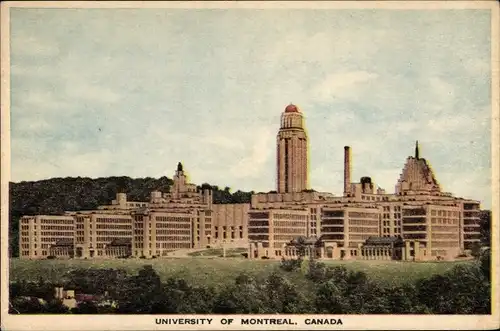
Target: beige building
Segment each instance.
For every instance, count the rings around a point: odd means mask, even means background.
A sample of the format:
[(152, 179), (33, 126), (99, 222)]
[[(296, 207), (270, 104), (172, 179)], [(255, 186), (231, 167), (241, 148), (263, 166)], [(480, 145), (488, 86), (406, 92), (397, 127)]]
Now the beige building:
[(68, 258), (73, 257), (74, 252), (73, 247), (73, 242), (75, 235), (75, 226), (73, 217), (69, 216), (60, 216), (39, 215), (35, 216), (24, 216), (20, 219), (19, 226), (19, 254), (20, 258), (33, 259), (41, 259), (56, 256), (66, 257)]
[[(303, 228), (297, 230), (310, 246), (315, 248), (312, 252), (316, 257), (338, 259), (383, 259), (428, 260), (453, 259), (467, 252), (476, 243), (480, 241), (480, 205), (478, 201), (464, 199), (442, 191), (434, 173), (427, 160), (421, 157), (418, 142), (416, 143), (414, 156), (408, 157), (395, 187), (395, 193), (389, 194), (383, 189), (377, 186), (371, 177), (362, 177), (358, 183), (351, 180), (352, 164), (352, 152), (349, 146), (344, 146), (344, 187), (342, 196), (308, 190), (304, 186), (299, 189), (284, 189), (282, 183), (296, 183), (308, 177), (293, 171), (289, 172), (283, 170), (283, 142), (281, 138), (285, 119), (294, 114), (297, 123), (290, 126), (298, 126), (305, 132), (303, 118), (296, 115), (299, 111), (297, 107), (290, 104), (282, 115), (281, 125), (278, 135), (278, 191), (252, 195), (249, 226), (249, 254), (252, 258), (265, 257), (281, 257), (278, 253), (264, 249), (269, 246), (270, 234), (275, 232), (273, 222), (269, 222), (265, 233), (252, 234), (253, 215), (264, 209), (294, 211), (300, 209), (305, 211), (304, 215), (308, 220)], [(293, 152), (287, 156), (285, 164), (303, 164), (304, 160), (301, 153)], [(291, 238), (293, 233), (288, 233), (289, 237), (285, 252), (286, 256), (295, 256), (296, 238)]]
[[(76, 231), (74, 240), (75, 250), (75, 258), (102, 258), (125, 257), (130, 255), (132, 232), (132, 219), (130, 213), (123, 211), (114, 210), (106, 213), (103, 208), (98, 211), (86, 212), (78, 212), (73, 215)], [(123, 197), (123, 192), (118, 196)]]
[(213, 224), (211, 230), (212, 235), (210, 239), (206, 244), (217, 247), (224, 245), (226, 247), (246, 247), (248, 244), (248, 221), (250, 204), (215, 204), (212, 206), (213, 214)]
[(190, 183), (181, 163), (177, 167), (169, 192), (152, 191), (148, 202), (128, 201), (125, 193), (119, 193), (109, 206), (98, 206), (97, 210), (70, 212), (63, 216), (24, 216), (20, 222), (20, 258), (36, 259), (50, 257), (67, 258), (116, 258), (128, 256), (150, 258), (164, 257), (177, 250), (213, 247), (248, 247), (248, 258), (278, 258), (296, 256), (297, 238), (306, 238), (311, 256), (334, 259), (381, 259), (430, 260), (453, 259), (468, 252), (480, 239), (480, 205), (478, 201), (456, 197), (449, 193), (443, 192), (428, 161), (421, 157), (418, 142), (413, 156), (407, 158), (396, 184), (394, 193), (389, 193), (375, 184), (371, 177), (363, 176), (359, 182), (352, 182), (352, 149), (348, 146), (344, 146), (344, 186), (342, 196), (308, 189), (308, 140), (303, 116), (298, 107), (290, 103), (282, 113), (277, 138), (276, 191), (251, 195), (251, 204), (214, 204), (211, 188)]
[(250, 258), (257, 258), (261, 257), (272, 258), (284, 256), (284, 250), (287, 243), (295, 237), (306, 235), (306, 230), (309, 217), (306, 209), (263, 209), (261, 210), (252, 210), (249, 212), (248, 231), (248, 238), (250, 242), (250, 250), (248, 256)]
[(29, 259), (58, 258), (72, 258), (97, 259), (135, 257), (150, 258), (167, 257), (169, 253), (177, 250), (213, 247), (248, 247), (248, 211), (251, 204), (213, 204), (212, 191), (207, 188), (200, 188), (189, 182), (180, 162), (173, 178), (173, 184), (168, 192), (152, 191), (149, 202), (128, 201), (126, 193), (118, 193), (110, 205), (100, 206), (96, 210), (68, 212), (63, 216), (24, 216), (20, 222), (20, 257)]

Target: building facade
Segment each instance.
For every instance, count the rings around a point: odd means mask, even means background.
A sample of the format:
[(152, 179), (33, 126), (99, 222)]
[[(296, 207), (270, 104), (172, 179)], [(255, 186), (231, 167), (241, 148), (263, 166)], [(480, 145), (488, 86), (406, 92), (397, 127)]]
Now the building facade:
[(99, 206), (96, 210), (68, 212), (64, 216), (42, 215), (22, 217), (20, 221), (20, 240), (19, 257), (29, 259), (62, 258), (100, 259), (133, 257), (142, 258), (154, 258), (167, 257), (172, 251), (222, 247), (248, 247), (248, 211), (251, 204), (227, 204), (221, 205), (213, 204), (211, 189), (198, 187), (189, 182), (180, 162), (173, 178), (173, 184), (167, 193), (156, 191), (151, 192), (149, 202), (128, 201), (126, 193), (118, 193), (110, 205)]
[[(375, 184), (371, 177), (362, 177), (358, 183), (351, 180), (352, 166), (352, 151), (350, 146), (344, 146), (344, 186), (342, 196), (335, 196), (329, 193), (307, 190), (305, 186), (288, 190), (284, 183), (295, 183), (302, 178), (307, 178), (307, 174), (298, 176), (296, 171), (291, 173), (292, 179), (283, 180), (285, 174), (283, 164), (283, 118), (300, 112), (296, 106), (289, 105), (282, 115), (281, 125), (278, 135), (278, 163), (277, 168), (278, 188), (277, 192), (262, 193), (252, 196), (249, 225), (249, 258), (276, 258), (289, 257), (296, 256), (296, 250), (289, 243), (301, 236), (307, 239), (311, 246), (314, 241), (315, 257), (337, 259), (365, 259), (444, 260), (454, 259), (466, 253), (476, 244), (480, 242), (480, 205), (478, 201), (456, 197), (449, 193), (443, 192), (428, 161), (421, 157), (418, 142), (416, 143), (414, 155), (408, 157), (396, 184), (394, 193), (389, 193)], [(258, 235), (252, 236), (252, 224), (257, 224), (252, 215), (260, 215), (264, 217), (263, 210), (269, 210), (269, 215), (275, 210), (295, 211), (300, 209), (304, 211), (303, 215), (308, 221), (298, 233), (285, 232), (281, 238), (286, 242), (280, 252), (272, 248), (270, 235), (276, 231), (271, 216), (266, 216), (269, 220), (260, 220), (268, 225), (264, 232), (260, 228)], [(304, 164), (303, 155), (299, 153), (290, 153), (284, 164)], [(303, 117), (296, 117), (301, 129), (305, 132)]]
[(307, 238), (310, 256), (331, 259), (362, 259), (449, 260), (465, 254), (480, 242), (480, 205), (478, 201), (456, 197), (449, 193), (443, 192), (428, 161), (422, 157), (417, 141), (414, 154), (408, 157), (396, 182), (394, 193), (389, 193), (377, 186), (371, 177), (364, 176), (357, 182), (352, 182), (352, 148), (344, 146), (344, 193), (340, 196), (308, 189), (308, 139), (303, 115), (297, 106), (290, 104), (283, 111), (277, 136), (276, 191), (253, 194), (249, 204), (214, 204), (211, 188), (190, 183), (181, 163), (177, 166), (169, 192), (152, 191), (148, 202), (128, 201), (125, 193), (118, 193), (110, 205), (100, 206), (97, 210), (69, 212), (62, 216), (24, 216), (20, 222), (20, 258), (36, 259), (52, 257), (65, 258), (107, 258), (134, 257), (151, 258), (166, 257), (173, 251), (214, 247), (248, 247), (248, 258), (284, 258), (296, 256), (297, 238)]

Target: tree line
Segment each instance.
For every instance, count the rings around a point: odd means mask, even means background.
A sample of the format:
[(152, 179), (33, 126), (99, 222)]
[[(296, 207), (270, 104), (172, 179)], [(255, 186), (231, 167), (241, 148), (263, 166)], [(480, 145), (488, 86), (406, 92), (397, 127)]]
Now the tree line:
[[(382, 285), (369, 279), (365, 273), (352, 271), (342, 266), (329, 266), (321, 262), (304, 260), (293, 263), (284, 260), (280, 267), (267, 277), (259, 278), (242, 273), (235, 278), (214, 286), (187, 283), (184, 279), (173, 277), (163, 282), (152, 266), (146, 265), (135, 275), (128, 275), (124, 270), (108, 269), (77, 269), (66, 273), (63, 283), (51, 284), (41, 280), (37, 283), (18, 282), (10, 284), (10, 313), (17, 313), (132, 314), (285, 314), (491, 314), (490, 260), (489, 253), (485, 253), (472, 264), (458, 265), (445, 273), (400, 285)], [(55, 285), (61, 285), (78, 293), (101, 294), (106, 293), (115, 305), (100, 305), (95, 301), (82, 302), (75, 308), (69, 309), (53, 298)], [(43, 304), (34, 299), (26, 300), (22, 296), (34, 296), (45, 299), (47, 303)]]
[[(96, 209), (100, 205), (110, 204), (112, 200), (116, 198), (116, 193), (127, 193), (127, 199), (134, 201), (149, 201), (150, 192), (156, 190), (167, 193), (173, 182), (169, 177), (153, 178), (132, 178), (123, 176), (121, 177), (110, 177), (93, 179), (84, 177), (55, 178), (37, 181), (25, 181), (17, 183), (9, 182), (9, 248), (10, 256), (18, 257), (18, 226), (20, 217), (27, 215), (35, 215), (39, 214), (54, 215), (61, 214), (67, 211), (90, 210)], [(226, 203), (249, 203), (253, 192), (233, 191), (228, 187), (223, 188), (205, 183), (198, 188), (211, 188), (213, 192), (213, 200), (215, 204)]]

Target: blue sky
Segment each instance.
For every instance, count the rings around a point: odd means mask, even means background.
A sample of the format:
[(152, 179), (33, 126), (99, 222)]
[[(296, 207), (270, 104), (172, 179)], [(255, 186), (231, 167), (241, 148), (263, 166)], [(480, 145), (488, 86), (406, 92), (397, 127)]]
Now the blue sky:
[(182, 161), (193, 182), (200, 184), (204, 182), (245, 190), (268, 191), (275, 187), (275, 146), (280, 114), (289, 102), (296, 104), (304, 113), (310, 141), (310, 184), (313, 189), (341, 194), (342, 189), (344, 144), (353, 147), (353, 179), (366, 175), (392, 193), (407, 156), (413, 154), (415, 139), (421, 142), (421, 155), (429, 160), (444, 191), (480, 200), (486, 208), (491, 206), (491, 120), (490, 13), (486, 10), (335, 10), (289, 9), (33, 9), (11, 8), (11, 133), (12, 181), (72, 176), (171, 177), (178, 161)]

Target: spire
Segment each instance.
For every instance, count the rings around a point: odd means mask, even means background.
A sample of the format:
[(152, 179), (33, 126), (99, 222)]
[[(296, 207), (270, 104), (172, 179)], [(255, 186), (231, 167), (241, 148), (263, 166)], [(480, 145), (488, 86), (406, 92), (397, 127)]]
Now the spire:
[(179, 162), (177, 167), (177, 171), (182, 172), (183, 170), (183, 166), (181, 162)]
[(416, 141), (415, 150), (415, 158), (418, 159), (419, 159), (419, 147), (418, 140)]

